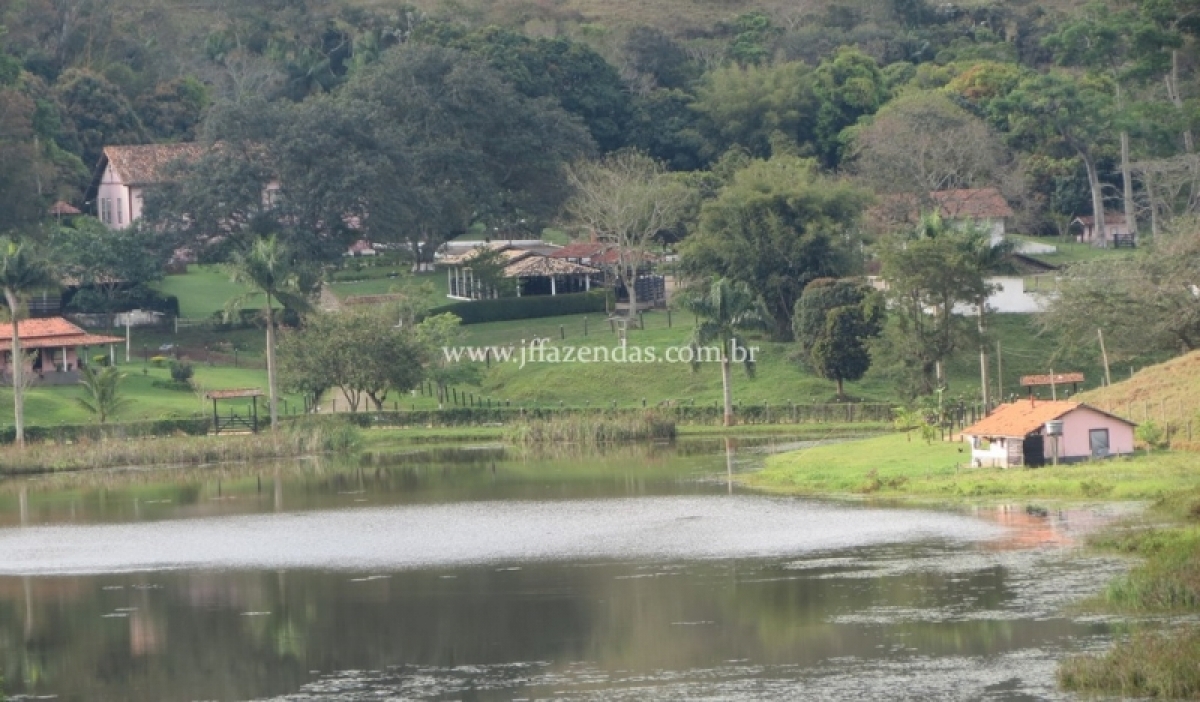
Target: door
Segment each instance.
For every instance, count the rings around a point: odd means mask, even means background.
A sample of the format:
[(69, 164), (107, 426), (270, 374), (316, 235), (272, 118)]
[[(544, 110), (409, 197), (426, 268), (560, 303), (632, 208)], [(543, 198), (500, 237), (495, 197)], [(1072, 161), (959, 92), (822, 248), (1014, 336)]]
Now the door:
[(1109, 456), (1110, 447), (1109, 438), (1109, 430), (1105, 428), (1101, 429), (1093, 429), (1089, 430), (1089, 439), (1091, 456), (1101, 458)]
[(1027, 467), (1040, 467), (1045, 465), (1044, 445), (1043, 436), (1036, 434), (1026, 436), (1023, 442), (1023, 453), (1024, 465)]

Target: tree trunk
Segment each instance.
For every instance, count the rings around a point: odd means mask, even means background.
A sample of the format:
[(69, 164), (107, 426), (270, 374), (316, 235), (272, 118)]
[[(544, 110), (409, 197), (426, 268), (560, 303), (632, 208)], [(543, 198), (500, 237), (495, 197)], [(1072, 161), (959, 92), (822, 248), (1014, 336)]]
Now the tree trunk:
[(19, 301), (14, 291), (10, 289), (5, 289), (4, 294), (11, 313), (13, 332), (11, 348), (14, 410), (15, 443), (19, 449), (25, 447), (23, 402), (24, 396), (24, 379), (23, 356), (18, 329), (19, 311)]
[[(1177, 109), (1181, 111), (1184, 109), (1184, 105), (1181, 94), (1179, 90), (1179, 71), (1178, 50), (1172, 50), (1171, 55), (1171, 67), (1169, 73), (1165, 76), (1165, 80), (1169, 99)], [(1190, 129), (1185, 128), (1182, 134), (1186, 153), (1192, 153), (1194, 150), (1194, 144), (1193, 135)]]
[(633, 328), (635, 320), (638, 319), (637, 314), (637, 297), (636, 288), (637, 272), (635, 267), (632, 273), (629, 277), (631, 279), (626, 282), (626, 286), (629, 297), (629, 304), (627, 328)]
[(729, 427), (734, 425), (734, 421), (731, 388), (731, 364), (728, 351), (728, 343), (723, 350), (721, 364), (722, 372), (724, 415), (724, 426)]
[[(1128, 131), (1123, 128), (1120, 132), (1120, 163), (1122, 175), (1123, 191), (1123, 208), (1126, 221), (1126, 226), (1130, 234), (1136, 239), (1137, 228), (1135, 203), (1133, 197), (1133, 188), (1130, 161), (1130, 140)], [(1116, 82), (1116, 106), (1119, 113), (1123, 110), (1123, 96), (1119, 82)]]
[(837, 398), (841, 399), (845, 397), (844, 388), (844, 381), (842, 377), (836, 378), (837, 394)]
[(1102, 243), (1107, 247), (1107, 230), (1105, 222), (1102, 190), (1102, 186), (1099, 180), (1096, 166), (1090, 155), (1080, 149), (1079, 154), (1084, 161), (1091, 193), (1094, 221), (1094, 238), (1097, 233)]
[(266, 353), (268, 384), (268, 390), (270, 425), (272, 429), (276, 428), (278, 420), (278, 408), (276, 384), (274, 315), (271, 303), (271, 295), (267, 293), (267, 310)]
[(987, 346), (985, 338), (986, 330), (986, 321), (985, 317), (986, 299), (981, 297), (977, 302), (978, 308), (978, 331), (980, 338), (980, 359), (981, 381), (981, 391), (983, 407), (983, 412), (986, 414), (988, 410), (990, 398), (988, 376), (988, 361)]

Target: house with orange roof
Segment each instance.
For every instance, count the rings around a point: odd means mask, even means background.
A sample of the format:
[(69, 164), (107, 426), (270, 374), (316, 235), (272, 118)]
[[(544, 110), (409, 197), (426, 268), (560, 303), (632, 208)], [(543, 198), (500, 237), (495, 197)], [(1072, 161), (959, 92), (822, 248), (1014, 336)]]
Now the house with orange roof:
[[(86, 356), (80, 357), (79, 348), (108, 346), (110, 360), (113, 355), (115, 345), (124, 342), (123, 338), (91, 334), (61, 317), (47, 318), (21, 320), (18, 325), (22, 350), (25, 360), (25, 370), (34, 381), (50, 384), (70, 384), (78, 381), (78, 370), (81, 364), (86, 365)], [(13, 335), (13, 324), (0, 324), (0, 373), (6, 380), (11, 380), (13, 363), (12, 345)]]
[(973, 465), (981, 467), (1038, 467), (1051, 462), (1067, 463), (1130, 454), (1134, 451), (1134, 423), (1122, 418), (1082, 403), (1069, 401), (1043, 401), (1032, 398), (1001, 405), (992, 414), (962, 430), (963, 440), (971, 445)]

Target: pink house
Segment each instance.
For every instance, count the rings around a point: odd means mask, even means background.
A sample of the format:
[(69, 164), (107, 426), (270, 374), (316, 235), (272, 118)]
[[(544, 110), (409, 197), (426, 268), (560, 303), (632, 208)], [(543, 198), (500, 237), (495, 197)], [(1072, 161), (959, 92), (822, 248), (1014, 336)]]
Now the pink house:
[[(79, 352), (79, 347), (108, 346), (111, 360), (114, 345), (122, 343), (124, 339), (118, 337), (94, 335), (60, 317), (22, 320), (18, 326), (25, 363), (25, 370), (38, 381), (54, 384), (73, 383), (78, 380), (78, 369), (81, 363)], [(0, 376), (11, 380), (13, 360), (12, 347), (13, 324), (0, 324)]]
[[(92, 183), (95, 190), (96, 216), (111, 229), (123, 229), (143, 216), (145, 191), (167, 180), (169, 165), (198, 161), (209, 148), (218, 148), (195, 143), (160, 144), (115, 146), (104, 147), (98, 168), (99, 180)], [(281, 183), (273, 180), (264, 187), (262, 197), (263, 207), (271, 207), (277, 202), (281, 192)]]
[[(991, 415), (962, 430), (963, 440), (971, 444), (973, 465), (985, 467), (1036, 467), (1053, 462), (1069, 463), (1128, 454), (1134, 451), (1134, 423), (1082, 403), (1065, 401), (1044, 401), (1029, 399), (1001, 405)], [(1047, 423), (1060, 423), (1061, 435), (1055, 436), (1047, 431)]]
[(1104, 232), (1100, 232), (1094, 216), (1080, 216), (1073, 219), (1071, 225), (1077, 232), (1076, 237), (1079, 242), (1090, 243), (1099, 247), (1132, 247), (1136, 245), (1136, 236), (1129, 226), (1123, 213), (1113, 212), (1105, 212), (1104, 217), (1105, 221)]
[(204, 146), (192, 143), (179, 143), (105, 147), (98, 168), (100, 177), (96, 192), (96, 216), (111, 229), (123, 229), (142, 217), (144, 192), (148, 188), (165, 181), (166, 167), (176, 161), (197, 159), (202, 155)]

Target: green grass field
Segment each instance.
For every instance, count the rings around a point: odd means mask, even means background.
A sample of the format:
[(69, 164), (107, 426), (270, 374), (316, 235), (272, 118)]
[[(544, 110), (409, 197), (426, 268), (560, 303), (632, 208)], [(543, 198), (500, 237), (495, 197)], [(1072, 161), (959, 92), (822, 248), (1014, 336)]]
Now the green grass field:
[(1072, 242), (1065, 242), (1058, 238), (1034, 237), (1018, 235), (1011, 235), (1012, 239), (1019, 241), (1026, 241), (1039, 244), (1048, 244), (1057, 247), (1057, 252), (1050, 254), (1036, 254), (1029, 257), (1054, 265), (1065, 266), (1074, 263), (1084, 262), (1102, 259), (1121, 258), (1132, 256), (1136, 250), (1125, 248), (1118, 249), (1108, 248), (1099, 248), (1086, 243)]
[(914, 432), (825, 445), (769, 457), (763, 470), (747, 478), (750, 485), (792, 493), (814, 495), (855, 494), (940, 500), (968, 498), (997, 499), (1019, 498), (1137, 500), (1157, 499), (1170, 490), (1200, 490), (1200, 472), (1195, 471), (1195, 455), (1168, 452), (1053, 467), (1000, 469), (969, 467), (969, 450), (965, 444), (936, 441), (928, 445)]

